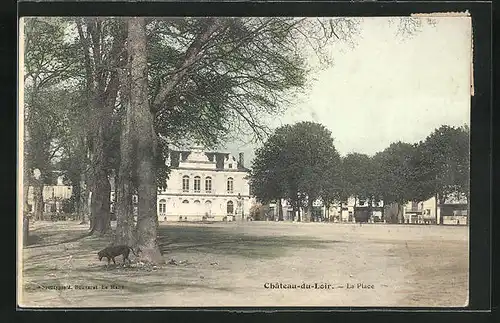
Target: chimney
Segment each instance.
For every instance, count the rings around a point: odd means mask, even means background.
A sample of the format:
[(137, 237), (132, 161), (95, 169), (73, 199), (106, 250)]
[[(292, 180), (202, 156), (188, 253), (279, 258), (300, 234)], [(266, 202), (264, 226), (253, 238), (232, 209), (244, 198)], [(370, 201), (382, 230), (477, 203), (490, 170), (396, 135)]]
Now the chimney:
[(239, 155), (239, 166), (240, 168), (244, 168), (244, 153), (240, 152)]

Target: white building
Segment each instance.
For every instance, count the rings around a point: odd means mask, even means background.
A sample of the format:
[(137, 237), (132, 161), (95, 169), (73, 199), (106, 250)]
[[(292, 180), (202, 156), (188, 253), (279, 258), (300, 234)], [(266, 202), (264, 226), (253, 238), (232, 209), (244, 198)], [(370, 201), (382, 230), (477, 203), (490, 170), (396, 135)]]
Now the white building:
[(213, 152), (205, 152), (199, 145), (186, 150), (170, 151), (167, 162), (171, 168), (166, 190), (158, 192), (158, 221), (199, 221), (203, 220), (218, 221), (229, 221), (245, 219), (249, 214), (251, 201), (249, 189), (248, 170), (244, 166), (243, 154), (240, 152), (238, 160), (229, 153)]
[(350, 197), (342, 203), (335, 203), (330, 206), (329, 215), (333, 221), (340, 222), (355, 222), (357, 217), (367, 216), (369, 222), (379, 222), (383, 221), (383, 209), (384, 205), (383, 201), (372, 201), (371, 208), (369, 205), (369, 201), (352, 197)]
[(443, 203), (437, 203), (435, 196), (423, 202), (408, 202), (404, 207), (404, 212), (403, 214), (405, 223), (432, 224), (468, 225), (468, 203), (466, 197), (462, 195), (452, 194), (444, 200)]
[[(356, 222), (356, 217), (363, 216), (362, 213), (367, 212), (365, 215), (369, 217), (368, 221), (373, 222), (383, 221), (382, 217), (383, 213), (383, 201), (372, 202), (372, 208), (369, 208), (368, 201), (357, 199), (352, 197), (342, 203), (332, 203), (328, 210), (327, 210), (320, 199), (313, 201), (313, 207), (324, 219), (336, 222)], [(283, 217), (285, 221), (291, 221), (298, 218), (296, 213), (294, 217), (292, 206), (288, 204), (287, 200), (282, 200)], [(271, 203), (269, 206), (272, 215), (277, 219), (278, 212), (276, 203)], [(301, 221), (306, 222), (311, 220), (307, 218), (305, 208), (301, 208), (300, 212), (301, 214)]]
[[(70, 198), (72, 194), (72, 186), (64, 185), (63, 180), (63, 176), (58, 176), (56, 185), (44, 185), (42, 193), (44, 206), (43, 207), (43, 213), (53, 213), (62, 211), (62, 201)], [(28, 189), (28, 195), (27, 199), (28, 207), (28, 212), (34, 212), (34, 190), (31, 185)]]

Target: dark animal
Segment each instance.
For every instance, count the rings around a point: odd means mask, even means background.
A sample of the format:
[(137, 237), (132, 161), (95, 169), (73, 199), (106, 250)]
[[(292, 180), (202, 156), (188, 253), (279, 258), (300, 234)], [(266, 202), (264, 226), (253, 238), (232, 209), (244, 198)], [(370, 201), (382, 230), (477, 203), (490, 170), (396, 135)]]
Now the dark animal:
[[(127, 260), (131, 263), (131, 261), (128, 257), (131, 250), (135, 256), (138, 256), (132, 248), (126, 245), (118, 245), (114, 246), (109, 246), (105, 248), (98, 252), (99, 262), (103, 258), (107, 258), (108, 260), (108, 264), (109, 264), (111, 260), (112, 260), (115, 265), (116, 263), (114, 258), (121, 255), (123, 256), (123, 262), (124, 264), (126, 259)], [(140, 251), (138, 248), (138, 252)]]

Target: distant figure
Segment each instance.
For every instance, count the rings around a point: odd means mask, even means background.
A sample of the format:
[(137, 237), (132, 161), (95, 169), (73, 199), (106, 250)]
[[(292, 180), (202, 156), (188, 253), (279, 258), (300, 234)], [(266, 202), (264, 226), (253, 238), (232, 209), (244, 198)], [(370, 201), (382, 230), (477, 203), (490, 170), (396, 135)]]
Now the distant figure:
[(457, 218), (457, 225), (461, 224), (460, 223), (460, 222)]

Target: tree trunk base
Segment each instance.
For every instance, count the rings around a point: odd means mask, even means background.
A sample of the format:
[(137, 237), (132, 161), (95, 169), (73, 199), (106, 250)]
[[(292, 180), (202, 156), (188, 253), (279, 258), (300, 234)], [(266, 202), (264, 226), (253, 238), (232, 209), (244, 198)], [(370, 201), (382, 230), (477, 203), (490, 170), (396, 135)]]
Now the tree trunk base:
[(23, 245), (26, 246), (29, 244), (29, 218), (26, 216), (24, 216), (23, 219)]
[(144, 263), (156, 265), (160, 265), (165, 264), (165, 260), (160, 251), (158, 247), (151, 248), (147, 248), (139, 246), (140, 251), (139, 254), (139, 261)]

